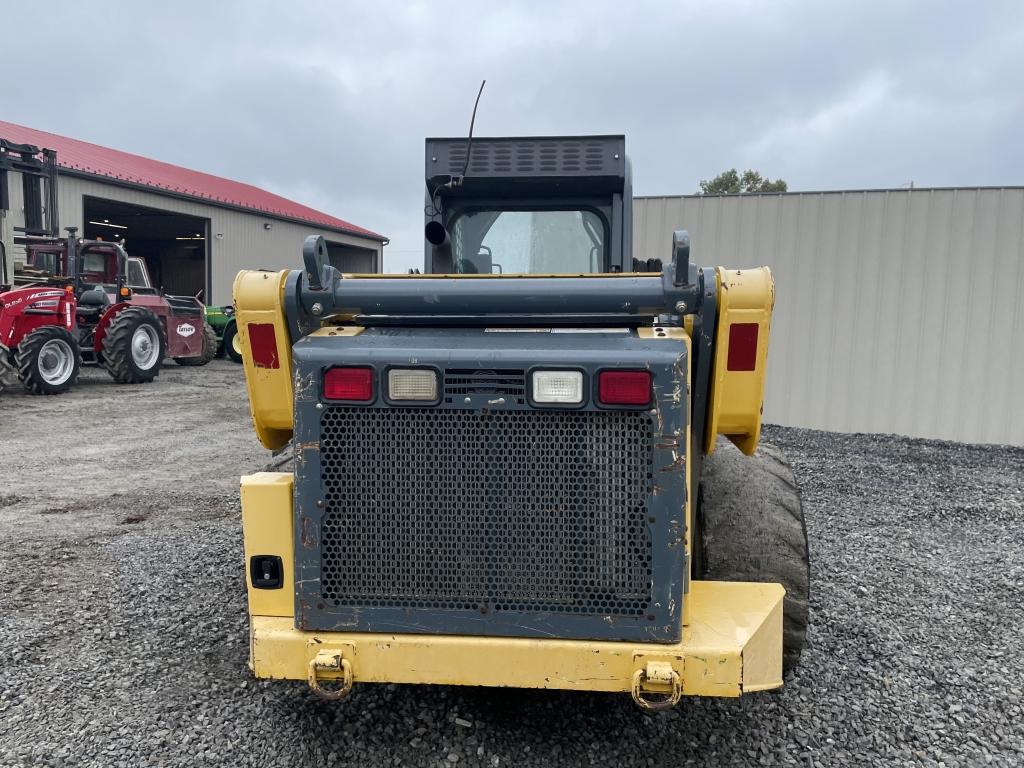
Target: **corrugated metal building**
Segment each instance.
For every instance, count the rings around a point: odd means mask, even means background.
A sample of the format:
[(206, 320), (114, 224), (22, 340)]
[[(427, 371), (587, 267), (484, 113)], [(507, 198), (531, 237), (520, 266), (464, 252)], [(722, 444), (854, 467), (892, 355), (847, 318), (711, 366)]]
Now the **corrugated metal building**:
[[(277, 269), (300, 266), (302, 241), (309, 234), (321, 234), (327, 241), (332, 264), (347, 272), (380, 272), (385, 237), (351, 223), (249, 185), (80, 141), (0, 121), (0, 139), (56, 150), (59, 168), (58, 217), (61, 228), (75, 225), (83, 236), (125, 241), (128, 254), (144, 257), (155, 282), (172, 294), (194, 294), (201, 289), (209, 304), (230, 304), (233, 278), (241, 268)], [(23, 252), (13, 245), (13, 227), (22, 225), (21, 183), (10, 183), (11, 205), (8, 217), (0, 220), (11, 272)]]
[(684, 228), (691, 233), (693, 258), (697, 263), (744, 267), (770, 265), (776, 280), (776, 302), (769, 357), (765, 418), (767, 422), (837, 431), (890, 433), (964, 441), (1024, 445), (1024, 187), (817, 192), (757, 195), (653, 197), (635, 199), (634, 247), (644, 257), (667, 255), (673, 229)]

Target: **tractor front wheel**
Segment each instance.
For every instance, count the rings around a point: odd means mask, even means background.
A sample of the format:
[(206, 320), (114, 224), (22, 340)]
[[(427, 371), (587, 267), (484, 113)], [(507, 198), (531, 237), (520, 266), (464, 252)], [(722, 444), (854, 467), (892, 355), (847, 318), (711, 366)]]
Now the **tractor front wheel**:
[(29, 393), (37, 395), (50, 395), (64, 393), (77, 381), (81, 363), (81, 356), (77, 342), (69, 331), (61, 327), (50, 326), (39, 328), (26, 335), (17, 348), (15, 355), (15, 365), (20, 381)]
[(239, 336), (236, 322), (231, 322), (225, 330), (223, 340), (223, 348), (228, 358), (237, 363), (242, 363), (242, 355), (241, 340)]
[(166, 343), (162, 324), (155, 314), (143, 307), (129, 307), (118, 313), (107, 328), (102, 344), (102, 352), (104, 364), (112, 378), (119, 383), (145, 383), (153, 380), (159, 373), (166, 350)]
[(809, 595), (809, 558), (807, 536), (800, 493), (791, 469), (779, 450), (763, 442), (752, 457), (746, 457), (724, 438), (719, 438), (714, 453), (704, 458), (696, 543), (702, 547), (701, 570), (696, 577), (714, 581), (773, 582), (782, 584), (786, 591), (783, 609), (783, 670), (788, 671), (796, 666), (806, 639)]
[(175, 362), (183, 366), (202, 366), (207, 364), (216, 356), (218, 344), (215, 331), (208, 323), (204, 323), (203, 330), (203, 342), (202, 351), (199, 356), (174, 358)]

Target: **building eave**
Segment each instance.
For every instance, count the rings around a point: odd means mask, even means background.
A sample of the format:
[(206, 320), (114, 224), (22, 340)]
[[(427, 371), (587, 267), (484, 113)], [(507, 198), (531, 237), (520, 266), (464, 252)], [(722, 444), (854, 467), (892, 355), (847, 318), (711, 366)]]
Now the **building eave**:
[(311, 227), (365, 240), (386, 244), (391, 240), (387, 237), (375, 232), (353, 230), (311, 220), (288, 216), (280, 213), (248, 206), (234, 204), (224, 201), (168, 189), (160, 186), (142, 184), (101, 174), (60, 166), (59, 171), (60, 175), (93, 181), (142, 192), (261, 217)]

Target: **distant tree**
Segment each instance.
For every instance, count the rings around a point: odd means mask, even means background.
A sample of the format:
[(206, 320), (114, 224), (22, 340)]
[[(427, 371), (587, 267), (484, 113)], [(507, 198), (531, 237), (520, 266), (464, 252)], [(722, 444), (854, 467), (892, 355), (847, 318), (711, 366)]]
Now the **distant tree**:
[(762, 192), (787, 192), (787, 183), (782, 179), (772, 180), (753, 170), (747, 169), (741, 176), (734, 167), (722, 173), (710, 180), (700, 180), (700, 195), (739, 194)]

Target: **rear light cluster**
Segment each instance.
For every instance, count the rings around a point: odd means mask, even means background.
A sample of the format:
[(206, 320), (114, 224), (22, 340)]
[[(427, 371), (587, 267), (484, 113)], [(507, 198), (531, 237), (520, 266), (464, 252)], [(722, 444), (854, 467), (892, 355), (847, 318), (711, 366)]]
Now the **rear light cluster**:
[[(369, 402), (375, 399), (375, 373), (372, 367), (332, 367), (325, 372), (323, 383), (324, 398), (332, 400), (343, 400), (353, 402)], [(436, 370), (419, 368), (390, 368), (385, 373), (387, 396), (390, 401), (431, 402), (438, 400), (438, 376)]]
[[(595, 375), (595, 399), (599, 405), (643, 407), (650, 404), (652, 397), (652, 377), (650, 371), (636, 370), (604, 370)], [(581, 406), (585, 400), (585, 374), (578, 370), (534, 370), (531, 374), (531, 400), (538, 405), (554, 405)], [(439, 373), (433, 368), (389, 368), (384, 373), (384, 388), (389, 402), (435, 403), (440, 401)], [(375, 398), (375, 371), (372, 367), (357, 366), (353, 367), (334, 367), (327, 370), (323, 380), (324, 399), (354, 402), (372, 402)]]

